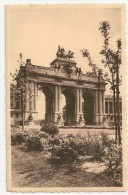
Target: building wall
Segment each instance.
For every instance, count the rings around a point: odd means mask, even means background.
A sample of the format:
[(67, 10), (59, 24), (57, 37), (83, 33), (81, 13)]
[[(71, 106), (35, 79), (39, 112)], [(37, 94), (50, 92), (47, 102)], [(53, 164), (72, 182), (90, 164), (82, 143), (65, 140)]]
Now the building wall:
[[(113, 97), (111, 96), (105, 96), (105, 115), (110, 125), (114, 126), (114, 107)], [(122, 124), (122, 99), (120, 96), (120, 114), (121, 126)], [(118, 108), (116, 107), (115, 107), (116, 110)]]
[[(104, 116), (105, 116), (107, 120), (109, 125), (112, 126), (114, 126), (114, 108), (113, 97), (109, 95), (110, 96), (105, 96), (105, 105)], [(21, 113), (22, 115), (21, 108), (21, 104), (16, 105), (13, 105), (11, 109), (11, 124), (14, 125), (20, 125), (21, 123), (22, 117)], [(34, 121), (38, 121), (38, 112), (34, 109), (35, 107), (34, 105), (34, 107), (31, 111), (31, 112), (33, 116)], [(25, 120), (27, 121), (30, 114), (30, 109), (26, 109), (25, 116)], [(122, 99), (120, 96), (120, 105), (121, 121), (121, 126), (122, 124)], [(96, 121), (96, 117), (95, 115), (95, 119)], [(19, 107), (17, 106), (19, 105)]]

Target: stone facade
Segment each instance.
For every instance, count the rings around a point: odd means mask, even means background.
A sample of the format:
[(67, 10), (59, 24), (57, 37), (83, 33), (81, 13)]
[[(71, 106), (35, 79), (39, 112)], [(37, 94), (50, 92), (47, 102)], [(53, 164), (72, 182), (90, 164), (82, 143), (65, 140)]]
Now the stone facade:
[[(45, 120), (48, 122), (52, 122), (59, 125), (59, 126), (64, 125), (73, 126), (96, 125), (103, 125), (103, 118), (105, 114), (105, 86), (106, 84), (101, 75), (98, 77), (88, 76), (81, 71), (81, 68), (78, 68), (76, 62), (71, 59), (66, 59), (61, 57), (57, 57), (54, 61), (51, 62), (50, 67), (42, 67), (31, 64), (31, 60), (27, 60), (25, 66), (21, 68), (23, 68), (26, 73), (26, 77), (28, 81), (31, 81), (32, 85), (32, 89), (33, 97), (26, 105), (25, 116), (26, 122), (31, 112), (34, 121), (38, 120), (38, 115), (36, 103), (37, 103), (36, 96), (38, 90), (42, 90), (45, 95), (46, 99), (46, 113)], [(61, 109), (60, 111), (61, 99), (61, 94), (65, 95), (66, 101), (66, 111), (65, 120)], [(19, 115), (20, 119), (21, 109), (14, 109), (12, 106), (11, 115), (13, 119), (15, 114)], [(28, 94), (25, 95), (28, 96)]]

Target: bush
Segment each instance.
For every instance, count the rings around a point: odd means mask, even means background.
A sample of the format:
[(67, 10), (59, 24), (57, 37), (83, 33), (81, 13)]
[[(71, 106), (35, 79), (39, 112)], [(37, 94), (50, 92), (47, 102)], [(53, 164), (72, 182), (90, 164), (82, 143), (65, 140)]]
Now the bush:
[(103, 161), (104, 156), (106, 155), (105, 150), (109, 149), (108, 148), (108, 147), (112, 147), (111, 146), (114, 142), (114, 140), (109, 138), (108, 135), (109, 134), (104, 133), (100, 133), (102, 134), (98, 137), (96, 136), (92, 136), (88, 133), (87, 137), (85, 139), (85, 150), (87, 155), (92, 155), (94, 160), (99, 161)]
[(72, 163), (78, 160), (79, 158), (79, 154), (65, 142), (63, 144), (54, 146), (51, 150), (52, 158), (53, 159), (59, 162), (60, 163)]
[(53, 137), (59, 133), (59, 131), (57, 126), (51, 123), (52, 124), (48, 124), (46, 123), (42, 125), (41, 130), (42, 131), (43, 131), (48, 135), (52, 137)]
[(42, 140), (41, 136), (42, 138), (42, 134), (40, 134), (40, 131), (39, 131), (35, 129), (36, 130), (31, 130), (28, 132), (27, 133), (25, 144), (25, 147), (27, 151), (42, 151), (44, 148)]
[(74, 149), (72, 150), (74, 150), (82, 156), (86, 154), (86, 137), (84, 136), (80, 136), (82, 135), (78, 134), (75, 136), (71, 134), (69, 134), (66, 139), (67, 139), (67, 141), (70, 147)]
[(107, 133), (101, 132), (101, 137), (100, 138), (102, 142), (102, 144), (104, 148), (109, 147), (113, 144), (115, 143), (114, 139), (110, 139)]
[(113, 146), (112, 144), (110, 148), (109, 146), (107, 151), (106, 149), (106, 154), (104, 158), (104, 162), (105, 160), (107, 167), (107, 171), (106, 169), (107, 174), (113, 178), (114, 182), (117, 186), (121, 186), (122, 184), (122, 168), (123, 170), (122, 163), (122, 146), (118, 146), (117, 144), (113, 144)]
[[(92, 156), (93, 160), (99, 161), (103, 161), (103, 159), (106, 154), (105, 152), (108, 147), (110, 147), (113, 142), (108, 136), (107, 134), (101, 134), (101, 137), (91, 136), (88, 132), (88, 134), (87, 136), (83, 136), (79, 135), (80, 134), (74, 135), (70, 134), (66, 136), (62, 136), (58, 135), (50, 139), (49, 140), (49, 145), (50, 147), (53, 151), (52, 155), (57, 155), (59, 154), (58, 150), (60, 151), (61, 149), (62, 147), (63, 151), (61, 151), (63, 153), (65, 147), (69, 149), (69, 148), (76, 152), (77, 157), (80, 156), (86, 156), (84, 155)], [(55, 150), (57, 150), (57, 154), (56, 154)], [(62, 158), (61, 155), (60, 158)], [(64, 155), (66, 155), (65, 153)]]
[(11, 145), (15, 145), (24, 143), (26, 138), (26, 134), (27, 135), (25, 131), (24, 132), (19, 128), (13, 128), (11, 134)]

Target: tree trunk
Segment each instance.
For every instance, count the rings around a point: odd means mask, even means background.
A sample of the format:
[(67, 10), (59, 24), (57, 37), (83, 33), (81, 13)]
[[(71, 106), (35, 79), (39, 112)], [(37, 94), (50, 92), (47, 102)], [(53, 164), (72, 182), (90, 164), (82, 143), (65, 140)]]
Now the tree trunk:
[(116, 96), (115, 87), (113, 90), (113, 94), (114, 108), (114, 117), (115, 131), (115, 140), (117, 143), (117, 125), (116, 112)]

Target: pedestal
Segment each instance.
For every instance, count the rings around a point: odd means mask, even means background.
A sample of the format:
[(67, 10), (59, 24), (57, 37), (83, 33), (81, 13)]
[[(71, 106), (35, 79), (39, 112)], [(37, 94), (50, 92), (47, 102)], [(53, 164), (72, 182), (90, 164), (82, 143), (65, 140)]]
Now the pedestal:
[(77, 114), (76, 115), (76, 125), (81, 127), (84, 126), (85, 126), (85, 121), (84, 120), (83, 113), (79, 113)]

